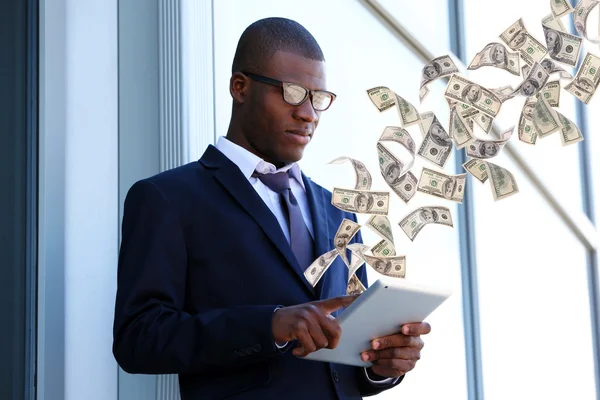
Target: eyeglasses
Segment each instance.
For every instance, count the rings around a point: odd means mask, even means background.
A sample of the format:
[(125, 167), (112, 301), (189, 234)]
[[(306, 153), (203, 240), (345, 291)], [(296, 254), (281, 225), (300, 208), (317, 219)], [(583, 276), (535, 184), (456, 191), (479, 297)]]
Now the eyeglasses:
[(324, 111), (328, 109), (337, 96), (334, 93), (322, 90), (311, 90), (297, 83), (284, 82), (263, 76), (241, 71), (243, 74), (247, 76), (252, 80), (280, 87), (282, 88), (282, 95), (285, 102), (291, 105), (297, 106), (303, 104), (310, 95), (312, 107), (317, 111)]

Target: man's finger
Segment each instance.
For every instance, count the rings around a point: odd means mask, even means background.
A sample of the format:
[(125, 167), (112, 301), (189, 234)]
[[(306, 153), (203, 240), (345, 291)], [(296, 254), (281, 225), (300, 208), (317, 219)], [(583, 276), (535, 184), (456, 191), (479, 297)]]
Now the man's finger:
[(296, 356), (303, 357), (316, 350), (316, 346), (313, 341), (312, 338), (307, 329), (300, 329), (296, 334), (297, 339), (299, 344), (295, 347), (292, 353)]
[(412, 370), (416, 366), (416, 361), (411, 360), (395, 359), (382, 359), (374, 361), (372, 369), (376, 374), (381, 375), (380, 373), (376, 371), (376, 367), (380, 367), (382, 369), (387, 369), (391, 371), (395, 370), (401, 374), (406, 373)]
[(361, 354), (361, 359), (366, 362), (368, 361), (372, 362), (376, 360), (385, 359), (395, 359), (416, 360), (420, 360), (420, 350), (414, 347), (398, 347), (394, 348), (390, 348), (378, 351), (366, 351)]
[(353, 295), (349, 296), (341, 296), (319, 301), (314, 302), (313, 304), (325, 313), (329, 314), (335, 311), (348, 306), (355, 300), (357, 299), (359, 295)]
[(419, 349), (423, 347), (423, 341), (417, 336), (408, 336), (400, 333), (376, 339), (371, 342), (371, 346), (373, 350), (380, 350), (389, 348), (402, 347), (415, 347), (419, 348)]
[(415, 323), (406, 324), (402, 326), (402, 333), (409, 336), (415, 336), (424, 335), (430, 333), (431, 329), (431, 325), (425, 322)]
[(330, 319), (329, 316), (321, 316), (323, 317), (319, 320), (320, 326), (323, 332), (328, 339), (328, 344), (326, 347), (330, 349), (337, 347), (341, 334), (341, 328), (338, 323), (335, 319)]

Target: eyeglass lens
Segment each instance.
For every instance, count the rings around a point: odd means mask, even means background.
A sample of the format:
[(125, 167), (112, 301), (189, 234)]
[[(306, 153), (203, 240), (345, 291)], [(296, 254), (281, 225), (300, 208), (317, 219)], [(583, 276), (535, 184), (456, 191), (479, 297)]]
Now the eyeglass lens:
[[(301, 103), (306, 97), (308, 93), (307, 89), (299, 85), (287, 83), (284, 83), (283, 90), (284, 100), (289, 103), (293, 105), (297, 105)], [(312, 103), (313, 107), (318, 111), (322, 111), (328, 108), (332, 101), (332, 96), (326, 92), (317, 91), (313, 92)]]

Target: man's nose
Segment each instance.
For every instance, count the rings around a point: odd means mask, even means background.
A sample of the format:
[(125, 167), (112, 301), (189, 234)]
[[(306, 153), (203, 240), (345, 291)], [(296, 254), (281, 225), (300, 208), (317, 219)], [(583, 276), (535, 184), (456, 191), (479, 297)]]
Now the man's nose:
[(311, 99), (312, 98), (308, 97), (305, 102), (298, 106), (295, 106), (293, 116), (298, 119), (308, 122), (314, 122), (318, 121), (320, 113), (316, 111), (312, 105)]

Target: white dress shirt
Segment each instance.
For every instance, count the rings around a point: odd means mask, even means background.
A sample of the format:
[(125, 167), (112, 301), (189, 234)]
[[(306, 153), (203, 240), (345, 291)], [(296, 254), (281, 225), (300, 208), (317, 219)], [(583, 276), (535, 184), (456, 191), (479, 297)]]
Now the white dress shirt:
[(263, 160), (259, 157), (240, 146), (230, 141), (224, 137), (220, 137), (217, 142), (216, 147), (221, 152), (235, 164), (236, 164), (268, 207), (274, 214), (289, 244), (290, 236), (289, 227), (286, 215), (283, 208), (281, 196), (269, 188), (257, 178), (252, 176), (254, 171), (264, 174), (289, 171), (291, 191), (298, 202), (305, 224), (314, 240), (314, 233), (310, 210), (307, 199), (305, 188), (300, 169), (297, 163), (288, 164), (278, 170), (274, 165)]
[[(269, 188), (257, 178), (252, 176), (254, 171), (264, 174), (280, 172), (289, 170), (291, 191), (298, 202), (306, 225), (314, 240), (314, 232), (309, 205), (307, 200), (305, 188), (300, 169), (297, 163), (288, 164), (281, 168), (277, 169), (274, 165), (263, 160), (253, 153), (223, 137), (220, 136), (215, 147), (237, 166), (275, 216), (289, 244), (290, 241), (290, 235), (288, 223), (283, 209), (281, 196)], [(365, 375), (370, 382), (377, 384), (387, 384), (396, 380), (389, 378), (379, 381), (371, 379), (367, 372), (366, 368), (363, 368)], [(282, 345), (276, 344), (279, 349), (285, 348), (288, 343)]]

